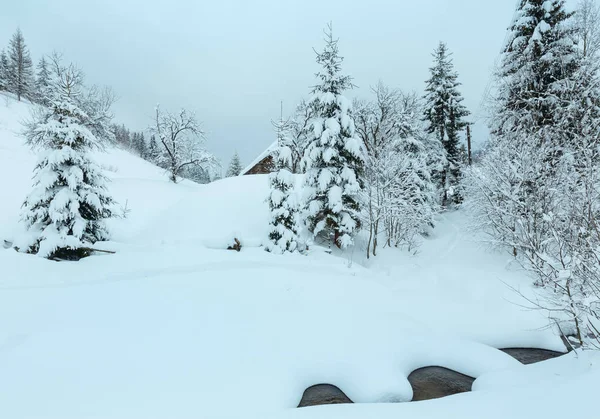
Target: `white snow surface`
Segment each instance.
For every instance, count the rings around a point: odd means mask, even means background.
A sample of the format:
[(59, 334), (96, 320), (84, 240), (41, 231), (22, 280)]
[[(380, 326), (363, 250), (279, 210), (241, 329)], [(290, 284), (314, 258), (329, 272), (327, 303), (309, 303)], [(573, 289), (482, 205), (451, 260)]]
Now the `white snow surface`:
[[(258, 247), (268, 230), (268, 176), (239, 176), (203, 186), (188, 182), (172, 185), (163, 171), (119, 149), (97, 157), (113, 182), (108, 186), (122, 206), (128, 201), (129, 217), (111, 222), (113, 241), (96, 246), (117, 251), (115, 255), (93, 256), (76, 263), (57, 262), (0, 248), (0, 418), (97, 418), (149, 419), (156, 418), (351, 418), (565, 418), (576, 405), (582, 417), (593, 417), (597, 384), (600, 380), (599, 355), (585, 353), (526, 367), (495, 348), (532, 347), (561, 350), (563, 346), (542, 312), (522, 309), (522, 300), (506, 284), (530, 294), (529, 281), (505, 256), (483, 250), (466, 230), (462, 212), (443, 214), (437, 227), (415, 256), (397, 249), (383, 249), (378, 259), (366, 261), (359, 246), (331, 256), (315, 245), (308, 254), (273, 255)], [(29, 191), (35, 157), (21, 144), (19, 121), (27, 115), (28, 105), (0, 97), (0, 239), (12, 239), (23, 199)], [(472, 393), (429, 402), (406, 403), (413, 395), (406, 377), (416, 368), (441, 365), (478, 378)], [(326, 382), (340, 387), (356, 404), (295, 409), (306, 387)], [(223, 250), (235, 236), (245, 245), (240, 253)]]

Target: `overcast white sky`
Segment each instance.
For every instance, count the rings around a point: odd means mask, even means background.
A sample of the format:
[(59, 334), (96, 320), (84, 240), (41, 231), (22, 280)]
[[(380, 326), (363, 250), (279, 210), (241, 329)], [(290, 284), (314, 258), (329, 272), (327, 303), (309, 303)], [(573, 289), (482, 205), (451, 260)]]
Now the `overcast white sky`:
[[(111, 85), (119, 97), (115, 110), (116, 120), (138, 130), (148, 127), (155, 104), (174, 110), (183, 107), (195, 110), (208, 135), (207, 147), (227, 164), (235, 149), (239, 152), (244, 164), (250, 161), (275, 139), (270, 120), (279, 117), (280, 100), (284, 101), (284, 112), (290, 112), (314, 83), (314, 74), (318, 69), (312, 48), (321, 49), (323, 28), (331, 19), (344, 61), (344, 72), (353, 76), (357, 88), (347, 96), (369, 96), (369, 87), (380, 79), (390, 86), (422, 92), (431, 62), (431, 52), (442, 39), (453, 53), (466, 105), (477, 119), (481, 100), (516, 6), (516, 0), (266, 0), (102, 0), (20, 0), (4, 2), (0, 16), (0, 46), (6, 44), (17, 26), (21, 27), (34, 60), (56, 49), (64, 54), (65, 59), (76, 62), (85, 72), (89, 83)], [(481, 142), (487, 134), (482, 121), (475, 128), (475, 140)]]

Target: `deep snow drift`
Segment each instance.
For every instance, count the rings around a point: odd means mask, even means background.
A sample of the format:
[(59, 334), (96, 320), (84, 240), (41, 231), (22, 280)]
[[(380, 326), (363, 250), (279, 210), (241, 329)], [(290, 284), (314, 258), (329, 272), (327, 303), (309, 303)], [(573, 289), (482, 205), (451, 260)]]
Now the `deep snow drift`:
[[(419, 253), (413, 256), (388, 248), (377, 259), (366, 262), (359, 248), (332, 257), (317, 246), (307, 255), (273, 256), (258, 247), (268, 229), (267, 176), (238, 177), (203, 186), (188, 182), (172, 185), (163, 171), (121, 150), (96, 156), (112, 179), (111, 189), (116, 199), (130, 210), (126, 219), (113, 220), (114, 241), (100, 245), (117, 251), (116, 255), (94, 256), (76, 263), (59, 263), (0, 249), (0, 418), (283, 418), (287, 417), (320, 418), (564, 418), (577, 406), (583, 416), (593, 417), (596, 387), (600, 379), (599, 358), (592, 354), (573, 355), (527, 367), (495, 348), (534, 347), (561, 350), (562, 345), (543, 312), (524, 310), (517, 295), (505, 284), (530, 292), (528, 279), (502, 255), (484, 251), (465, 230), (465, 218), (461, 212), (443, 215), (433, 236), (425, 240)], [(0, 238), (10, 239), (16, 230), (20, 204), (27, 193), (35, 160), (17, 135), (20, 119), (27, 116), (27, 105), (7, 100), (8, 107), (0, 103)], [(474, 392), (432, 402), (404, 403), (413, 397), (406, 377), (416, 368), (437, 364), (476, 377)], [(337, 384), (357, 405), (295, 409), (305, 388), (318, 383)], [(245, 245), (240, 253), (223, 250), (235, 236)]]

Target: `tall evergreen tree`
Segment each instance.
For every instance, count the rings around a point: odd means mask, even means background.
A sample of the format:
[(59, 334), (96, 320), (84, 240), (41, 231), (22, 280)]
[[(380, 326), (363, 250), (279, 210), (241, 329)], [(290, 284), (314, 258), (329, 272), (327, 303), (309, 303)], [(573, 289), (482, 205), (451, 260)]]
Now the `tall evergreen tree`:
[(558, 106), (565, 106), (555, 99), (564, 89), (564, 81), (573, 77), (580, 65), (576, 47), (576, 32), (568, 20), (573, 15), (565, 10), (564, 0), (521, 0), (514, 20), (509, 30), (509, 37), (498, 74), (499, 82), (499, 90), (492, 127), (493, 133), (499, 136), (512, 133), (516, 131), (534, 133), (543, 127), (553, 125), (553, 110)]
[(450, 198), (457, 204), (462, 200), (458, 188), (461, 176), (460, 133), (468, 124), (464, 118), (470, 114), (463, 104), (463, 98), (458, 89), (459, 85), (457, 72), (455, 72), (451, 56), (445, 43), (441, 42), (433, 53), (434, 65), (430, 68), (431, 76), (427, 81), (425, 100), (424, 120), (427, 124), (426, 130), (430, 134), (434, 134), (444, 147), (446, 156), (443, 169), (438, 175), (439, 185), (443, 193), (442, 204), (447, 205)]
[(158, 162), (159, 158), (159, 149), (155, 135), (151, 135), (149, 140), (148, 151), (148, 155), (147, 160), (154, 163)]
[(310, 230), (315, 236), (323, 231), (333, 234), (333, 242), (339, 247), (344, 248), (353, 243), (353, 236), (360, 226), (360, 207), (358, 195), (361, 189), (364, 159), (360, 141), (355, 133), (355, 126), (351, 103), (342, 93), (353, 87), (350, 76), (341, 75), (341, 65), (343, 58), (339, 56), (338, 40), (333, 38), (331, 24), (325, 32), (325, 46), (322, 52), (317, 52), (316, 61), (323, 68), (316, 74), (319, 82), (312, 90), (312, 98), (309, 103), (310, 117), (307, 127), (307, 144), (301, 164), (306, 173), (305, 189), (307, 193), (306, 219)]
[(138, 133), (138, 148), (140, 155), (143, 159), (147, 159), (148, 155), (148, 148), (147, 146), (145, 137), (143, 132)]
[(5, 91), (9, 89), (9, 64), (8, 57), (3, 49), (0, 53), (0, 91)]
[(109, 235), (104, 221), (113, 215), (112, 207), (113, 201), (107, 191), (105, 178), (100, 167), (90, 159), (89, 151), (103, 148), (106, 140), (95, 135), (100, 121), (82, 110), (81, 100), (85, 97), (82, 91), (82, 73), (72, 66), (65, 68), (57, 68), (50, 86), (48, 99), (51, 106), (40, 108), (28, 125), (25, 132), (27, 141), (32, 148), (41, 150), (40, 159), (34, 171), (34, 188), (24, 202), (22, 218), (28, 229), (29, 234), (14, 243), (21, 250), (47, 258), (76, 259), (87, 255), (89, 247), (98, 241), (107, 239)]
[(233, 156), (227, 171), (226, 173), (226, 177), (233, 177), (238, 176), (240, 175), (243, 168), (241, 165), (240, 159), (238, 154), (236, 150)]
[(45, 57), (42, 57), (38, 63), (37, 68), (37, 74), (35, 82), (35, 95), (38, 102), (45, 105), (49, 104), (45, 99), (48, 95), (48, 91), (50, 80), (50, 69)]
[(33, 64), (29, 52), (22, 34), (21, 30), (17, 29), (10, 41), (9, 46), (9, 89), (12, 93), (16, 94), (19, 101), (24, 97), (31, 97), (34, 87)]
[(132, 151), (136, 152), (141, 158), (146, 159), (147, 155), (147, 150), (145, 138), (143, 133), (139, 132), (140, 133), (133, 132), (131, 135), (131, 147)]

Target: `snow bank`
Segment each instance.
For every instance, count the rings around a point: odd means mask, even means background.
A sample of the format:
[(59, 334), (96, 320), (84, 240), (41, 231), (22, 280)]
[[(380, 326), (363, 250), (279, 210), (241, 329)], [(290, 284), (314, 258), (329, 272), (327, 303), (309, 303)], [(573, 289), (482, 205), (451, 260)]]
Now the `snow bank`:
[[(14, 277), (0, 280), (0, 344), (5, 348), (0, 359), (0, 411), (7, 417), (58, 417), (62, 419), (88, 417), (220, 417), (238, 417), (257, 412), (283, 411), (296, 406), (305, 388), (318, 383), (333, 383), (359, 403), (410, 401), (412, 394), (406, 376), (417, 367), (441, 364), (473, 376), (521, 366), (509, 356), (486, 345), (438, 333), (420, 319), (418, 309), (406, 298), (382, 285), (363, 267), (350, 268), (322, 252), (312, 256), (290, 255), (275, 257), (259, 249), (232, 252), (166, 246), (156, 250), (122, 249), (117, 255), (91, 258), (76, 264), (54, 263), (9, 251), (0, 251), (0, 264), (14, 270)], [(34, 394), (37, 403), (27, 403)]]
[[(305, 408), (285, 411), (270, 415), (243, 416), (248, 418), (275, 419), (362, 419), (367, 418), (390, 419), (404, 418), (419, 419), (446, 419), (450, 418), (469, 419), (529, 419), (533, 418), (554, 419), (562, 419), (576, 415), (584, 417), (597, 417), (597, 386), (600, 379), (599, 356), (596, 354), (582, 359), (570, 359), (567, 364), (579, 372), (569, 377), (564, 377), (560, 380), (542, 381), (524, 391), (520, 389), (504, 389), (496, 391), (478, 391), (425, 402), (397, 404), (357, 405), (337, 405)], [(551, 376), (557, 372), (555, 362), (540, 364), (538, 369), (543, 369), (546, 376)], [(524, 367), (521, 371), (529, 371)], [(587, 368), (585, 372), (580, 371)]]
[(162, 244), (194, 245), (199, 244), (209, 248), (224, 249), (233, 244), (235, 238), (239, 239), (244, 247), (257, 247), (262, 245), (268, 234), (269, 218), (267, 199), (269, 192), (268, 175), (253, 175), (228, 178), (199, 187), (174, 204), (153, 220), (149, 229), (134, 240), (136, 242), (158, 242)]

